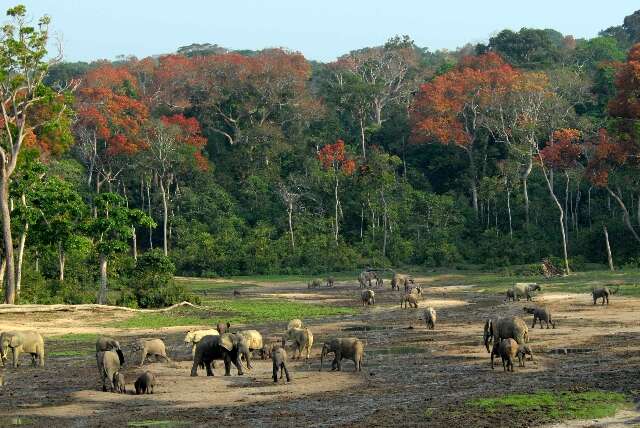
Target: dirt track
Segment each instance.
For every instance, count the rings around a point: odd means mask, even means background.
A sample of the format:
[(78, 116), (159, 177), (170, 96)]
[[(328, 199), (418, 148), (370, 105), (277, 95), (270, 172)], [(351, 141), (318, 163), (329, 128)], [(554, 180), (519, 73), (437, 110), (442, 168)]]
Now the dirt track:
[[(68, 333), (102, 333), (117, 336), (124, 348), (137, 337), (163, 337), (175, 363), (150, 363), (145, 366), (160, 378), (156, 394), (143, 397), (102, 393), (90, 344), (86, 355), (70, 357), (56, 356), (48, 358), (46, 369), (28, 367), (26, 356), (19, 370), (4, 369), (6, 386), (0, 388), (0, 427), (16, 422), (36, 426), (122, 426), (131, 421), (173, 421), (174, 426), (209, 426), (215, 421), (223, 426), (363, 426), (418, 425), (425, 423), (425, 412), (431, 414), (430, 426), (465, 425), (472, 426), (531, 426), (544, 422), (535, 419), (515, 421), (468, 411), (460, 404), (469, 399), (515, 392), (523, 393), (539, 390), (584, 390), (596, 388), (629, 393), (636, 398), (640, 392), (640, 334), (639, 299), (615, 296), (610, 307), (593, 306), (589, 295), (543, 293), (536, 298), (536, 304), (547, 304), (557, 321), (557, 329), (537, 329), (529, 332), (535, 360), (513, 374), (504, 373), (501, 368), (491, 371), (487, 352), (482, 346), (482, 320), (492, 314), (523, 315), (524, 302), (504, 304), (501, 296), (478, 293), (471, 287), (428, 287), (419, 309), (399, 309), (399, 293), (390, 292), (387, 285), (385, 291), (377, 291), (375, 308), (367, 308), (359, 315), (306, 320), (315, 335), (314, 357), (309, 363), (297, 362), (292, 363), (294, 381), (290, 385), (272, 384), (270, 361), (255, 361), (255, 368), (244, 376), (225, 377), (218, 362), (215, 378), (189, 377), (190, 351), (181, 343), (187, 328), (172, 328), (153, 331), (104, 329), (92, 313), (5, 315), (0, 320), (0, 329), (37, 329), (45, 335)], [(307, 290), (301, 283), (266, 284), (255, 291), (243, 292), (243, 297), (277, 297), (321, 303), (358, 306), (359, 289), (353, 284), (338, 283), (335, 289)], [(320, 343), (330, 336), (357, 336), (367, 342), (365, 367), (361, 373), (354, 373), (352, 363), (346, 362), (344, 372), (318, 371)], [(428, 331), (419, 319), (427, 305), (438, 310), (438, 324), (435, 331)], [(283, 331), (285, 323), (250, 326), (273, 338)], [(130, 390), (139, 370), (130, 359), (125, 372)], [(132, 315), (115, 313), (103, 315), (112, 319)], [(47, 352), (54, 350), (59, 343), (54, 341)], [(632, 411), (627, 419), (639, 416)]]

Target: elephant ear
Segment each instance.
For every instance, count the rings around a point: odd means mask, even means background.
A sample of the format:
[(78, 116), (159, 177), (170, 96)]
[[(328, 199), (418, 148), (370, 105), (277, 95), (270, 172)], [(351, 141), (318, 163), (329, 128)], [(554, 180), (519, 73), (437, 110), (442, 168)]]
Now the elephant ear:
[(17, 347), (23, 344), (23, 339), (21, 335), (17, 334), (15, 335), (13, 335), (10, 340), (10, 346), (13, 347)]
[(224, 333), (220, 338), (220, 342), (219, 340), (220, 346), (221, 346), (228, 351), (232, 351), (233, 348), (236, 341), (236, 340), (232, 334)]
[(116, 352), (118, 355), (119, 361), (121, 366), (124, 365), (125, 359), (124, 360), (124, 355), (121, 349), (117, 349)]

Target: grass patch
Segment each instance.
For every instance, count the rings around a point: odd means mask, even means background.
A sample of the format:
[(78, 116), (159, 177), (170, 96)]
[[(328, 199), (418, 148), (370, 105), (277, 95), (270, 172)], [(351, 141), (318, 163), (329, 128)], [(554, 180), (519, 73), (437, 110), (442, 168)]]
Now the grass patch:
[(238, 323), (245, 324), (273, 321), (287, 321), (293, 318), (310, 318), (328, 316), (353, 314), (357, 313), (357, 309), (348, 307), (330, 306), (278, 300), (220, 300), (209, 302), (205, 310), (188, 308), (180, 308), (170, 313), (141, 313), (127, 319), (113, 323), (116, 328), (154, 328), (180, 326), (207, 325), (213, 325), (219, 321), (226, 320), (234, 324)]
[(573, 419), (593, 419), (613, 416), (617, 410), (628, 406), (629, 402), (626, 396), (620, 393), (604, 391), (570, 392), (556, 392), (540, 391), (535, 393), (525, 394), (512, 394), (494, 398), (485, 398), (472, 400), (467, 403), (488, 413), (507, 412), (517, 418), (518, 414), (530, 416), (534, 413), (542, 419), (555, 421)]
[(71, 333), (67, 334), (59, 335), (55, 336), (51, 336), (49, 339), (56, 341), (71, 342), (83, 342), (87, 343), (91, 342), (95, 343), (97, 339), (98, 335), (93, 333)]

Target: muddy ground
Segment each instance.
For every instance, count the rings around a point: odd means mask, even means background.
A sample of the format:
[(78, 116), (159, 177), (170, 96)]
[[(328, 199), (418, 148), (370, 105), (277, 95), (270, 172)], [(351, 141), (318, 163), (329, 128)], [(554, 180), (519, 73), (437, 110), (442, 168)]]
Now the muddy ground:
[[(181, 344), (187, 327), (146, 330), (106, 328), (110, 321), (132, 316), (128, 313), (50, 313), (1, 315), (0, 329), (36, 329), (44, 335), (49, 356), (44, 369), (30, 367), (26, 356), (18, 369), (4, 369), (5, 386), (0, 388), (0, 426), (22, 425), (33, 426), (210, 426), (216, 423), (222, 426), (412, 426), (538, 426), (547, 422), (536, 413), (514, 420), (501, 413), (486, 414), (465, 404), (469, 399), (541, 390), (580, 391), (599, 389), (624, 392), (637, 401), (640, 394), (640, 299), (615, 295), (610, 306), (593, 306), (589, 294), (542, 293), (535, 298), (537, 304), (546, 304), (557, 320), (557, 329), (536, 329), (529, 332), (536, 359), (514, 373), (504, 373), (501, 366), (491, 370), (488, 354), (482, 345), (482, 320), (493, 314), (523, 316), (529, 324), (532, 318), (521, 311), (526, 302), (504, 303), (502, 294), (482, 293), (471, 286), (427, 287), (418, 309), (399, 309), (399, 292), (391, 292), (386, 284), (384, 290), (376, 290), (376, 304), (355, 315), (304, 320), (316, 336), (311, 361), (292, 362), (293, 383), (275, 385), (271, 378), (271, 361), (254, 360), (254, 369), (243, 376), (224, 376), (220, 362), (216, 367), (216, 377), (190, 377), (190, 349)], [(159, 382), (154, 395), (140, 396), (102, 393), (92, 343), (78, 343), (74, 355), (63, 355), (70, 345), (54, 338), (63, 333), (96, 333), (117, 336), (125, 350), (138, 337), (160, 337), (166, 340), (173, 363), (149, 362), (142, 368), (137, 367), (138, 356), (130, 355), (124, 372), (131, 392), (136, 375), (144, 369), (154, 371)], [(338, 282), (334, 289), (307, 290), (302, 283), (267, 284), (243, 291), (242, 298), (278, 298), (344, 306), (359, 307), (357, 283)], [(357, 336), (367, 343), (364, 369), (354, 373), (352, 362), (345, 362), (342, 372), (318, 371), (321, 342), (332, 336)], [(285, 322), (246, 326), (260, 330), (265, 337), (275, 339), (284, 330)], [(438, 324), (434, 331), (427, 330), (421, 318), (424, 306), (434, 306), (438, 312)], [(619, 423), (626, 423), (639, 416), (631, 410)], [(417, 279), (427, 285), (432, 278)]]

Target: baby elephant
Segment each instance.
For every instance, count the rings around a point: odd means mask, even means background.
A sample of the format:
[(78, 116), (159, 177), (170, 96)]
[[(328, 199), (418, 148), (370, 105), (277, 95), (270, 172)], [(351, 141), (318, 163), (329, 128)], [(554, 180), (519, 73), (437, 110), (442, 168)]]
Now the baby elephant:
[(363, 306), (368, 305), (374, 305), (375, 303), (375, 294), (373, 290), (368, 289), (363, 291), (362, 290), (361, 296), (362, 304)]
[(143, 365), (145, 360), (148, 355), (154, 355), (158, 358), (163, 358), (168, 362), (172, 360), (167, 356), (164, 342), (160, 339), (155, 339), (143, 339), (139, 340), (133, 350), (142, 350), (140, 366)]
[(424, 317), (427, 327), (427, 328), (432, 330), (435, 329), (436, 321), (437, 317), (436, 310), (432, 307), (427, 307), (424, 313)]
[(114, 386), (114, 390), (117, 394), (118, 393), (126, 394), (126, 390), (125, 379), (124, 375), (120, 372), (119, 371), (114, 374), (113, 382)]
[(273, 363), (273, 378), (274, 382), (278, 383), (278, 371), (280, 371), (280, 379), (284, 378), (283, 377), (283, 372), (286, 377), (286, 382), (291, 382), (291, 377), (288, 370), (287, 365), (287, 354), (284, 348), (280, 346), (276, 346), (273, 350), (271, 354), (271, 358)]
[(519, 362), (520, 367), (525, 367), (525, 360), (526, 354), (530, 356), (532, 361), (534, 360), (533, 355), (531, 349), (529, 345), (519, 345), (517, 355)]
[(401, 309), (404, 305), (405, 308), (410, 307), (417, 308), (419, 299), (421, 294), (421, 287), (417, 287), (413, 289), (409, 293), (405, 293), (401, 300)]
[[(524, 353), (526, 352), (523, 345), (522, 351), (518, 344), (514, 339), (509, 338), (494, 342), (491, 354), (491, 367), (494, 368), (494, 356), (501, 356), (504, 371), (514, 371), (513, 362), (515, 358), (519, 359), (521, 365), (524, 365)], [(530, 349), (529, 354), (531, 355)]]
[(532, 327), (533, 329), (538, 321), (539, 321), (540, 328), (543, 328), (542, 324), (543, 320), (546, 324), (546, 328), (549, 329), (550, 322), (554, 330), (555, 328), (555, 323), (553, 322), (551, 314), (549, 310), (545, 308), (534, 308), (524, 307), (524, 312), (534, 315)]
[(322, 370), (324, 358), (330, 353), (334, 353), (334, 359), (332, 363), (332, 370), (336, 370), (341, 371), (341, 359), (349, 359), (355, 362), (355, 371), (361, 371), (361, 367), (364, 355), (364, 346), (363, 342), (356, 338), (334, 338), (324, 344), (322, 349), (321, 358), (320, 371)]
[(137, 395), (144, 394), (153, 394), (155, 383), (155, 376), (150, 371), (146, 371), (138, 377), (134, 384)]
[(504, 301), (511, 301), (515, 302), (516, 298), (516, 295), (514, 290), (513, 289), (509, 289), (506, 293), (506, 300)]
[(600, 288), (596, 288), (592, 290), (592, 292), (593, 304), (596, 305), (598, 299), (602, 299), (602, 305), (604, 305), (606, 300), (606, 303), (608, 306), (609, 302), (609, 296), (617, 293), (618, 289), (612, 290), (611, 290), (607, 287), (604, 287)]

